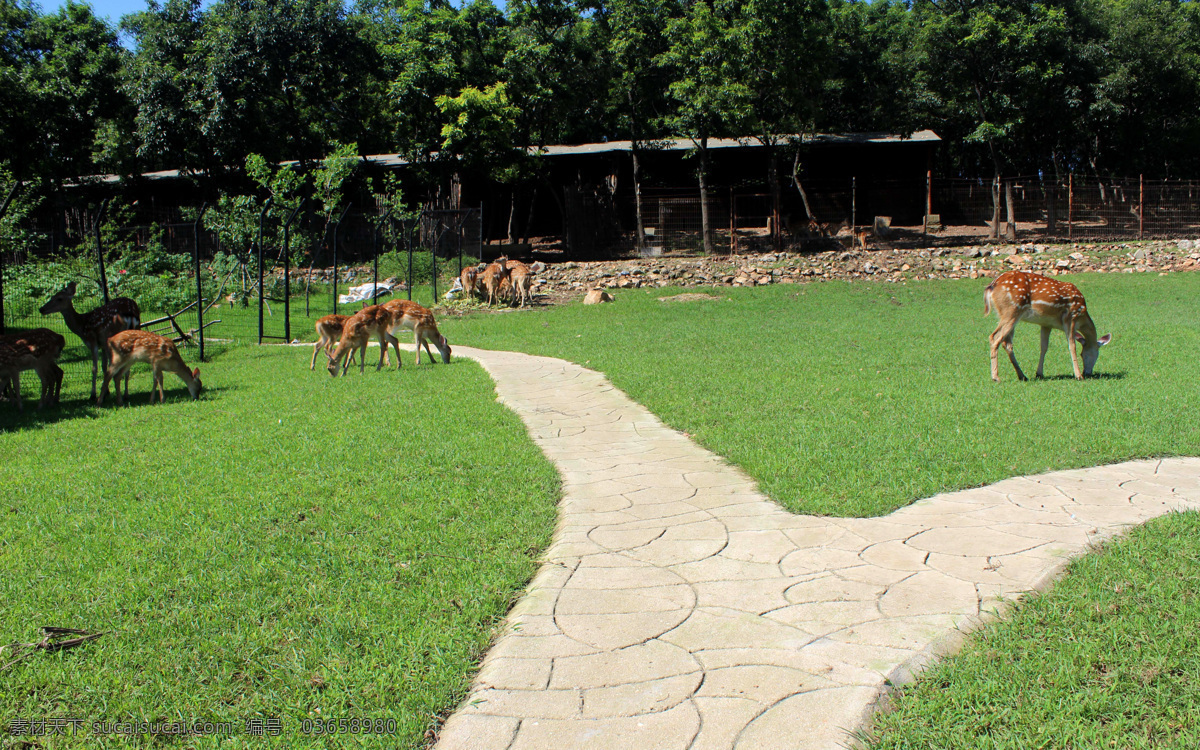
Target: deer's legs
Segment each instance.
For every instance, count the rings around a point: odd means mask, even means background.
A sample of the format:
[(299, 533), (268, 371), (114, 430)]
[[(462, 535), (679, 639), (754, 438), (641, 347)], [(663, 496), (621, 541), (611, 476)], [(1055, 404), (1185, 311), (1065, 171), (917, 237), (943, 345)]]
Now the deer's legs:
[(1036, 376), (1040, 379), (1044, 377), (1043, 372), (1044, 361), (1049, 347), (1049, 341), (1052, 328), (1044, 326), (1041, 329), (1040, 344), (1041, 342), (1041, 351)]
[(15, 370), (9, 377), (9, 384), (11, 387), (14, 394), (14, 398), (19, 412), (23, 412), (23, 406), (21, 397), (20, 376), (20, 372)]
[(1071, 320), (1067, 325), (1065, 330), (1068, 340), (1070, 357), (1074, 372), (1074, 376), (1076, 380), (1083, 380), (1083, 375), (1079, 366), (1076, 351), (1076, 330), (1075, 321)]
[(399, 343), (397, 338), (390, 333), (385, 332), (387, 341), (384, 345), (385, 351), (387, 347), (387, 343), (390, 343), (393, 348), (394, 349), (397, 361), (397, 369), (399, 370), (402, 366), (401, 354), (399, 350)]
[(324, 345), (327, 355), (329, 354), (328, 349), (328, 342), (322, 339), (315, 344), (311, 363), (310, 364), (310, 371), (315, 370), (315, 364), (318, 353)]
[(998, 350), (1000, 346), (1004, 347), (1017, 374), (1019, 380), (1023, 381), (1027, 380), (1018, 364), (1013, 351), (1012, 336), (1018, 320), (1008, 321), (1002, 320), (995, 331), (991, 335), (990, 339), (991, 343), (991, 359), (992, 379), (999, 383), (998, 370)]

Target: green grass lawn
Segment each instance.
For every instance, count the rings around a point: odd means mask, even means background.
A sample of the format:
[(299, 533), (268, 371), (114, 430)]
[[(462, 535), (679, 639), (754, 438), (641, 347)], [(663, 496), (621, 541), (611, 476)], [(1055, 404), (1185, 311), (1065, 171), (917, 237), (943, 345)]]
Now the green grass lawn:
[[(435, 718), (460, 700), (497, 623), (532, 573), (554, 527), (560, 480), (511, 412), (495, 403), (493, 385), (479, 367), (465, 360), (380, 373), (336, 379), (308, 370), (309, 348), (238, 348), (200, 368), (208, 389), (195, 403), (173, 375), (167, 375), (168, 404), (148, 405), (149, 374), (135, 374), (131, 407), (98, 409), (77, 398), (41, 414), (0, 409), (0, 643), (35, 642), (46, 625), (106, 632), (100, 639), (68, 651), (36, 654), (0, 671), (0, 733), (7, 735), (11, 720), (59, 717), (114, 721), (234, 721), (240, 734), (246, 719), (278, 717), (284, 722), (279, 747), (325, 747), (328, 740), (300, 733), (300, 722), (321, 717), (394, 719), (397, 734), (364, 738), (365, 747), (418, 747)], [(164, 743), (180, 747), (258, 746), (241, 734)], [(145, 737), (108, 737), (95, 747), (142, 746)], [(38, 747), (76, 747), (84, 738), (40, 738)]]
[[(984, 281), (786, 285), (713, 291), (714, 301), (662, 302), (681, 290), (617, 291), (615, 304), (472, 316), (441, 325), (450, 342), (562, 357), (605, 373), (613, 382), (668, 423), (746, 470), (767, 494), (795, 512), (847, 516), (877, 516), (931, 494), (994, 482), (1015, 475), (1100, 464), (1147, 456), (1200, 455), (1200, 419), (1193, 418), (1200, 372), (1199, 274), (1075, 276), (1101, 333), (1113, 332), (1114, 341), (1102, 350), (1094, 379), (1079, 384), (1072, 377), (1064, 335), (1053, 334), (1044, 381), (1019, 382), (1002, 352), (1000, 385), (990, 381), (988, 339), (997, 319), (983, 316)], [(1029, 373), (1036, 370), (1039, 328), (1023, 323), (1015, 339), (1018, 359)]]
[(1100, 551), (1076, 560), (1048, 595), (1031, 597), (1008, 618), (977, 633), (959, 655), (938, 664), (896, 698), (893, 710), (877, 716), (868, 743), (873, 750), (1087, 748), (1173, 748), (1191, 750), (1200, 746), (1200, 656), (1196, 627), (1200, 620), (1200, 515), (1188, 512), (1154, 520)]
[[(1043, 381), (1019, 383), (1002, 353), (1000, 385), (990, 382), (987, 341), (996, 317), (982, 317), (983, 281), (841, 284), (715, 290), (713, 301), (661, 302), (679, 291), (618, 292), (614, 305), (468, 318), (442, 326), (452, 340), (564, 357), (599, 370), (666, 421), (747, 470), (771, 496), (797, 512), (849, 515), (881, 515), (921, 497), (1017, 475), (1149, 456), (1200, 455), (1200, 421), (1195, 418), (1195, 385), (1200, 379), (1199, 275), (1092, 275), (1076, 278), (1101, 331), (1115, 334), (1099, 361), (1096, 379), (1074, 382), (1063, 337), (1055, 333)], [(1200, 598), (1200, 516), (1191, 512), (1161, 519), (1073, 565), (1065, 580), (986, 631), (960, 656), (946, 661), (907, 692), (895, 712), (880, 717), (872, 748), (1064, 748), (1200, 746)], [(1017, 354), (1029, 373), (1036, 369), (1038, 329), (1018, 327)]]

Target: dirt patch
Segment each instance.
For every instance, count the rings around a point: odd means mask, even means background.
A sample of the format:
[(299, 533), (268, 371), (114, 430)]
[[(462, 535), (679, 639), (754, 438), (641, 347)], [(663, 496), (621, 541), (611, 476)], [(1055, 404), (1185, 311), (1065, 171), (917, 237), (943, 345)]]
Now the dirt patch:
[(699, 293), (683, 293), (659, 298), (659, 302), (683, 302), (706, 301), (718, 301), (722, 298), (715, 295)]

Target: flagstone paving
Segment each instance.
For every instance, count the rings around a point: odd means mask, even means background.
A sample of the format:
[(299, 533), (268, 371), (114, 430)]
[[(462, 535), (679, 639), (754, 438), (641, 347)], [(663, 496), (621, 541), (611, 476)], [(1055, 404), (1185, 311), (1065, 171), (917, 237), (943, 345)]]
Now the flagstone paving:
[(485, 660), (467, 699), (442, 727), (437, 750), (576, 750), (607, 748), (643, 750), (798, 749), (843, 747), (851, 730), (862, 727), (889, 683), (905, 681), (932, 658), (957, 648), (963, 633), (1060, 572), (1070, 557), (1132, 525), (1174, 510), (1200, 508), (1200, 458), (1148, 460), (1006, 480), (986, 487), (938, 495), (876, 519), (794, 516), (764, 497), (744, 473), (665, 425), (597, 373), (558, 359), (456, 347), (454, 352), (478, 360), (495, 379), (499, 399), (519, 415), (564, 479), (559, 525), (539, 571)]

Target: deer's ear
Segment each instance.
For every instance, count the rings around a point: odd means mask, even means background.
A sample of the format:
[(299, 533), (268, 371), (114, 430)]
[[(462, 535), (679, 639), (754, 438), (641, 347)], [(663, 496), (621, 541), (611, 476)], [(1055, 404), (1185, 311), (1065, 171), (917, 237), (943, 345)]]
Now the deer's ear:
[(1112, 336), (1111, 334), (1106, 334), (1098, 339), (1098, 344), (1102, 346), (1111, 342)]
[(195, 368), (193, 372), (193, 377), (198, 379), (200, 375), (200, 371), (199, 368)]
[(1086, 343), (1086, 341), (1085, 337), (1081, 334), (1077, 332), (1076, 334), (1075, 332), (1075, 340), (1078, 342), (1082, 343)]

